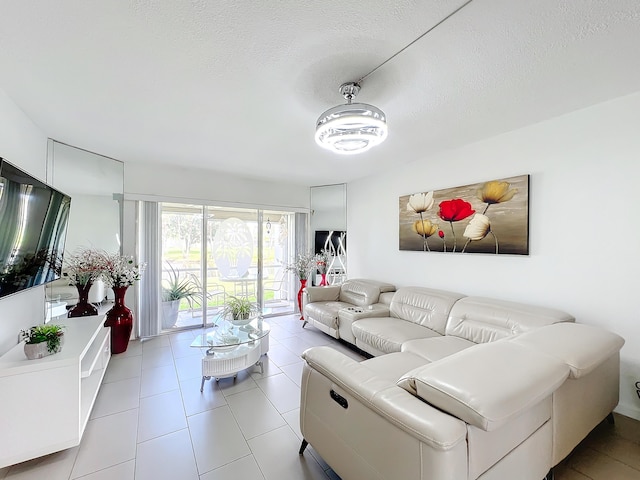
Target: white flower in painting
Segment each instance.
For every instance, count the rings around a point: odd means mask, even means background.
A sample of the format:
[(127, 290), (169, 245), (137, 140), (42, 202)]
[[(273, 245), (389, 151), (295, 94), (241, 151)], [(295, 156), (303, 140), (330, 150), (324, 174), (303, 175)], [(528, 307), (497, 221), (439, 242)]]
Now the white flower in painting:
[(482, 214), (476, 213), (464, 230), (463, 236), (470, 240), (475, 241), (483, 239), (490, 231), (490, 222), (488, 217)]
[(433, 191), (425, 193), (417, 193), (410, 196), (407, 205), (407, 211), (412, 211), (416, 213), (422, 213), (432, 208), (434, 203), (433, 196)]

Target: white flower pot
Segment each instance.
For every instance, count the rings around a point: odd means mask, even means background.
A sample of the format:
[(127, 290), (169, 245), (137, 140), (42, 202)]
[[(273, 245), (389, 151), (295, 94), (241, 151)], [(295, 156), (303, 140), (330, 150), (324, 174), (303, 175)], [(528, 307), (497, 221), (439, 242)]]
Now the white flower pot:
[(162, 302), (162, 311), (163, 315), (162, 328), (165, 329), (170, 329), (176, 324), (179, 312), (180, 300), (174, 300), (172, 301), (168, 301)]
[(25, 343), (24, 347), (24, 351), (27, 358), (31, 360), (38, 359), (57, 353), (61, 351), (64, 344), (64, 335), (62, 335), (60, 339), (60, 344), (57, 350), (53, 352), (49, 352), (47, 348), (47, 342), (43, 342), (32, 344)]

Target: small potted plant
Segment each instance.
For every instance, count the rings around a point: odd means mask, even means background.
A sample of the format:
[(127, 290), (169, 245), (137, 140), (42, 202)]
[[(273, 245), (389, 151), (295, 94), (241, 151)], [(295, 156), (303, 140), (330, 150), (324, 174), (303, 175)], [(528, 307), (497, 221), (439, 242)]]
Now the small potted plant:
[(258, 305), (245, 297), (239, 297), (231, 296), (226, 302), (220, 314), (221, 318), (228, 319), (233, 325), (247, 325), (252, 319), (252, 315), (258, 313)]
[(168, 264), (168, 278), (163, 282), (162, 289), (163, 328), (168, 329), (174, 326), (178, 317), (181, 300), (184, 299), (190, 302), (193, 297), (199, 292), (190, 278), (180, 278), (180, 271), (176, 269), (170, 264)]
[(37, 359), (60, 352), (64, 341), (64, 326), (52, 324), (45, 324), (31, 327), (30, 329), (21, 331), (22, 338), (26, 340), (24, 347), (24, 352), (28, 359)]

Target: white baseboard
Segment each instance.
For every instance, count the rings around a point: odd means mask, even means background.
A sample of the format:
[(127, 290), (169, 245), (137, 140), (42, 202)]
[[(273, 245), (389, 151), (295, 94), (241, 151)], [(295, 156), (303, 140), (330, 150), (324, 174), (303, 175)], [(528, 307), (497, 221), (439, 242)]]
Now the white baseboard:
[(619, 404), (614, 410), (614, 412), (621, 414), (628, 417), (633, 418), (640, 421), (640, 409), (632, 406), (628, 406)]

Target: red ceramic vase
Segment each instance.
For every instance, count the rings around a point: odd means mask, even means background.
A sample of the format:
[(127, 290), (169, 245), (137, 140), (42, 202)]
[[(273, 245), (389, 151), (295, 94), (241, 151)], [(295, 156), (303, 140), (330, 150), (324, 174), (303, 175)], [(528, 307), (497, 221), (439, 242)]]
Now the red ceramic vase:
[(115, 298), (115, 304), (106, 314), (106, 319), (104, 325), (111, 328), (111, 353), (116, 354), (126, 352), (133, 326), (133, 316), (131, 310), (124, 305), (124, 298), (128, 287), (113, 287)]
[(71, 308), (68, 312), (68, 318), (98, 315), (98, 310), (95, 306), (88, 302), (88, 295), (92, 285), (91, 281), (85, 285), (76, 285), (78, 293), (79, 299), (76, 305)]
[(302, 309), (302, 293), (305, 287), (306, 287), (307, 279), (300, 279), (300, 281), (301, 285), (297, 296), (298, 304), (301, 315), (300, 320), (304, 320)]

